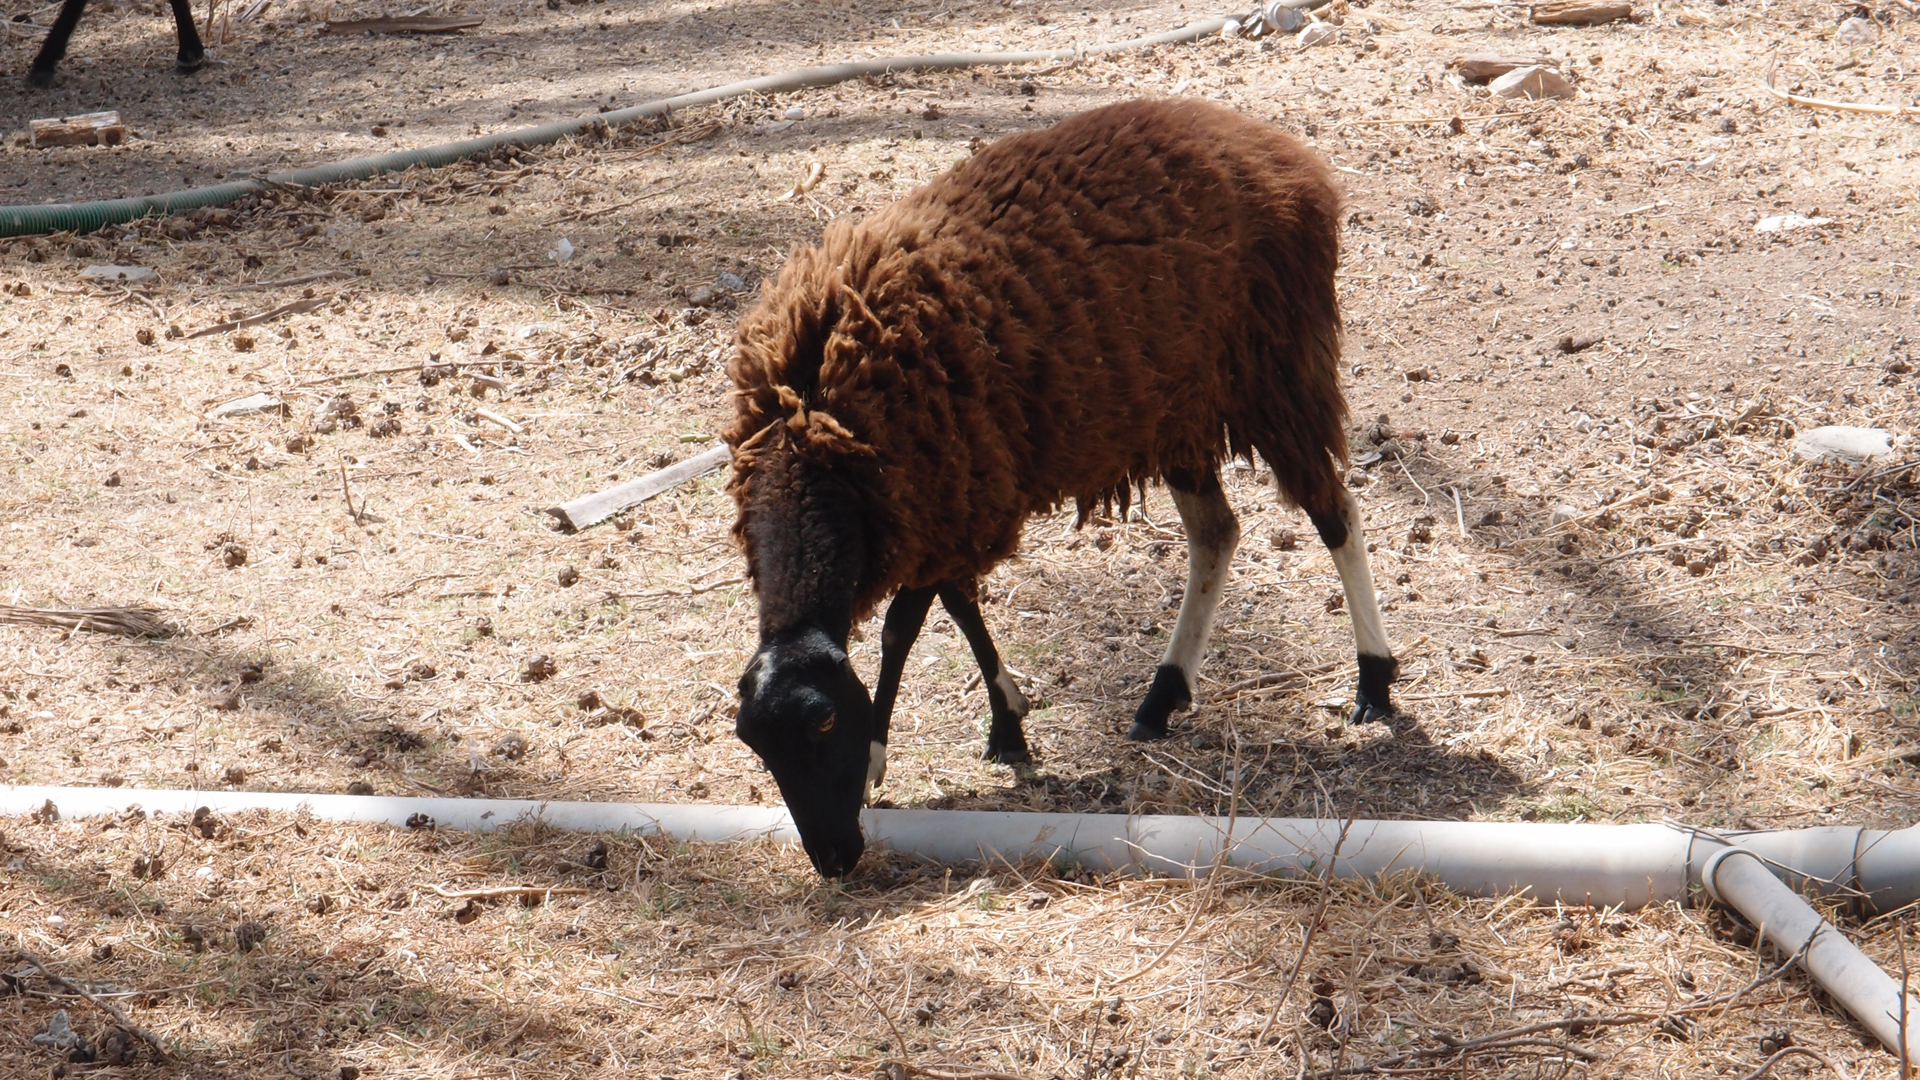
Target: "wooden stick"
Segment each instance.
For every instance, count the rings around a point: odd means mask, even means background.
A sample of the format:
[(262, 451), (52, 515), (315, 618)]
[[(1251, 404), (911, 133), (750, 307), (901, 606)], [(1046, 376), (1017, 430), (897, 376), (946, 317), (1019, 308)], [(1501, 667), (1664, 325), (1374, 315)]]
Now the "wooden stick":
[(332, 300), (331, 296), (306, 299), (285, 304), (261, 313), (236, 320), (215, 324), (185, 335), (187, 340), (231, 331), (260, 324), (287, 315), (309, 312), (324, 305)]
[(615, 514), (683, 483), (721, 468), (730, 460), (731, 449), (724, 444), (660, 471), (544, 510), (559, 521), (564, 531), (572, 532), (605, 520)]
[(16, 954), (20, 960), (32, 966), (51, 982), (79, 995), (114, 1018), (121, 1027), (146, 1042), (161, 1062), (172, 1060), (157, 1035), (150, 1031), (133, 1023), (126, 1013), (116, 1006), (97, 997), (80, 983), (53, 972), (40, 960), (23, 950), (16, 950)]
[(346, 278), (354, 276), (351, 272), (337, 269), (270, 281), (263, 281), (244, 284), (237, 287), (242, 290), (257, 290), (298, 285), (338, 278)]
[(483, 899), (518, 896), (582, 895), (594, 890), (577, 887), (543, 886), (513, 886), (460, 890), (452, 890), (436, 884), (428, 887), (437, 894), (450, 899)]

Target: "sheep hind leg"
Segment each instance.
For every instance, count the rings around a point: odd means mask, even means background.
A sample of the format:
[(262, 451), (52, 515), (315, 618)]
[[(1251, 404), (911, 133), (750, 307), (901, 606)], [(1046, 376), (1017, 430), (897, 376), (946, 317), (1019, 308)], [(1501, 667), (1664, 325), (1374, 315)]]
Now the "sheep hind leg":
[(1200, 474), (1172, 473), (1166, 479), (1187, 534), (1189, 565), (1187, 584), (1173, 634), (1147, 694), (1137, 710), (1127, 738), (1132, 741), (1151, 741), (1168, 737), (1168, 718), (1173, 711), (1190, 707), (1199, 669), (1240, 534), (1237, 520), (1221, 488), (1217, 472)]
[(1031, 705), (1000, 660), (971, 588), (947, 582), (940, 587), (940, 600), (951, 618), (967, 639), (979, 666), (990, 704), (991, 722), (983, 756), (985, 760), (1005, 764), (1015, 764), (1031, 761), (1031, 754), (1024, 732), (1023, 722)]
[(884, 780), (890, 721), (907, 657), (920, 632), (936, 591), (933, 587), (902, 590), (896, 594), (887, 611), (883, 624), (881, 646), (881, 667), (873, 695), (873, 726), (870, 736), (870, 756), (867, 780), (869, 792)]
[(1345, 486), (1334, 479), (1322, 496), (1307, 503), (1309, 516), (1329, 549), (1342, 583), (1355, 634), (1359, 671), (1355, 710), (1350, 723), (1360, 723), (1393, 715), (1389, 689), (1399, 669), (1389, 647), (1372, 581), (1357, 502)]
[(197, 31), (189, 0), (169, 0), (176, 23), (178, 46), (175, 69), (179, 73), (190, 73), (200, 69), (207, 64), (204, 47)]

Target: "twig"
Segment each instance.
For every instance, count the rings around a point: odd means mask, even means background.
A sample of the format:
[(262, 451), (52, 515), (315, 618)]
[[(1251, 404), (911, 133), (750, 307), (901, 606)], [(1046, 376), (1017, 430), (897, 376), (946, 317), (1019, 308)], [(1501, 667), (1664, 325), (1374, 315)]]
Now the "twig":
[(432, 361), (392, 367), (358, 370), (304, 381), (293, 384), (296, 389), (335, 383), (355, 378), (422, 371), (428, 368), (447, 369), (486, 366), (499, 362), (490, 360), (473, 361)]
[(749, 579), (745, 576), (736, 576), (704, 585), (698, 586), (683, 590), (660, 590), (638, 593), (607, 593), (604, 600), (610, 602), (616, 600), (644, 600), (689, 597), (744, 583)]
[(486, 899), (513, 896), (532, 896), (577, 895), (589, 893), (589, 889), (577, 887), (539, 886), (509, 886), (463, 890), (450, 890), (436, 883), (428, 887), (438, 895), (451, 899)]
[(187, 340), (231, 331), (260, 324), (286, 315), (310, 312), (330, 302), (334, 297), (326, 296), (291, 302), (252, 316), (212, 325), (184, 335)]
[(1789, 1046), (1773, 1054), (1755, 1070), (1737, 1079), (1740, 1080), (1759, 1080), (1767, 1074), (1775, 1064), (1787, 1057), (1797, 1055), (1810, 1057), (1825, 1065), (1843, 1080), (1852, 1080), (1849, 1073), (1825, 1054), (1811, 1048), (1802, 1046)]
[(688, 180), (663, 189), (652, 191), (625, 202), (588, 211), (577, 211), (566, 214), (552, 220), (549, 224), (558, 224), (585, 220), (611, 213), (672, 192), (688, 186), (695, 181)]
[(54, 609), (23, 607), (0, 604), (0, 623), (59, 626), (74, 631), (84, 630), (130, 637), (167, 638), (178, 632), (178, 628), (166, 620), (160, 609), (149, 607), (120, 607), (89, 609)]
[(354, 276), (351, 272), (337, 269), (276, 280), (248, 283), (236, 287), (240, 291), (260, 290), (306, 284), (319, 281), (340, 278), (349, 278)]
[(351, 493), (346, 461), (343, 458), (340, 462), (340, 473), (344, 498), (348, 509), (356, 525), (361, 525), (361, 510), (355, 508)]
[(1322, 894), (1319, 904), (1303, 934), (1302, 944), (1294, 959), (1281, 992), (1259, 1034), (1254, 1041), (1256, 1045), (1265, 1045), (1268, 1035), (1290, 995), (1333, 896), (1333, 882), (1338, 858), (1354, 819), (1350, 817), (1343, 823), (1321, 881)]
[(133, 1023), (126, 1013), (118, 1007), (96, 996), (81, 984), (54, 972), (38, 959), (23, 950), (15, 950), (18, 958), (38, 970), (48, 981), (74, 992), (113, 1017), (121, 1027), (148, 1044), (159, 1060), (164, 1062), (172, 1060), (157, 1035), (150, 1031)]
[(1471, 538), (1464, 523), (1464, 514), (1458, 486), (1456, 485), (1450, 489), (1456, 511), (1456, 522), (1460, 535), (1463, 540)]

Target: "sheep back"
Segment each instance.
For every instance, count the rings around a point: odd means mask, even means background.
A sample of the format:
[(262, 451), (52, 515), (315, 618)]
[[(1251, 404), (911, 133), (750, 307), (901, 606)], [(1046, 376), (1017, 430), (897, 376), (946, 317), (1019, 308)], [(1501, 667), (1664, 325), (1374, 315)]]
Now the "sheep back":
[(861, 619), (895, 589), (977, 578), (1015, 550), (1026, 518), (1075, 500), (1082, 512), (1175, 471), (1209, 472), (1228, 456), (1264, 456), (1295, 503), (1304, 502), (1345, 455), (1345, 405), (1337, 375), (1341, 328), (1336, 289), (1339, 200), (1323, 166), (1304, 147), (1272, 127), (1211, 103), (1186, 99), (1115, 104), (997, 142), (863, 222), (833, 221), (818, 247), (797, 251), (739, 324), (731, 374), (737, 411), (723, 436), (736, 452), (730, 486), (742, 511), (736, 530), (755, 562), (756, 474), (790, 488), (801, 474), (835, 478), (858, 504), (867, 530), (853, 606)]

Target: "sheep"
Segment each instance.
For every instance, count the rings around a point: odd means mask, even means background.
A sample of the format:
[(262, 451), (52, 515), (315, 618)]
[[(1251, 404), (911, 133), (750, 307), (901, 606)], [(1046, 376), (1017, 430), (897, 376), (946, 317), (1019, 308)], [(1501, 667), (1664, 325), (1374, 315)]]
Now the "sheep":
[[(1010, 764), (1030, 758), (1022, 723), (1029, 704), (1000, 662), (979, 610), (978, 581), (1016, 549), (1027, 518), (1075, 502), (1080, 519), (1160, 480), (1170, 489), (1188, 537), (1189, 573), (1175, 628), (1127, 738), (1166, 738), (1170, 713), (1187, 707), (1240, 530), (1218, 479), (1221, 460), (1258, 454), (1273, 470), (1281, 497), (1309, 514), (1341, 575), (1360, 657), (1355, 719), (1390, 714), (1389, 686), (1397, 674), (1372, 587), (1357, 504), (1341, 481), (1346, 405), (1337, 374), (1342, 328), (1336, 291), (1339, 200), (1323, 165), (1290, 137), (1218, 104), (1181, 99), (1119, 103), (998, 141), (859, 225), (831, 222), (819, 247), (797, 251), (738, 325), (730, 369), (736, 409), (723, 435), (735, 454), (728, 484), (759, 609), (759, 644), (740, 681), (737, 733), (774, 775), (813, 865), (827, 878), (849, 873), (864, 850), (858, 811), (883, 774), (890, 716), (906, 656), (936, 595), (972, 646), (990, 701), (986, 758)], [(872, 699), (847, 659), (850, 630), (891, 594)]]
[[(87, 0), (65, 0), (41, 49), (31, 64), (27, 79), (32, 86), (43, 88), (50, 86), (58, 63), (65, 55), (69, 41), (82, 15)], [(178, 43), (175, 71), (185, 73), (200, 70), (207, 62), (203, 45), (196, 29), (188, 0), (169, 0), (176, 23)]]

